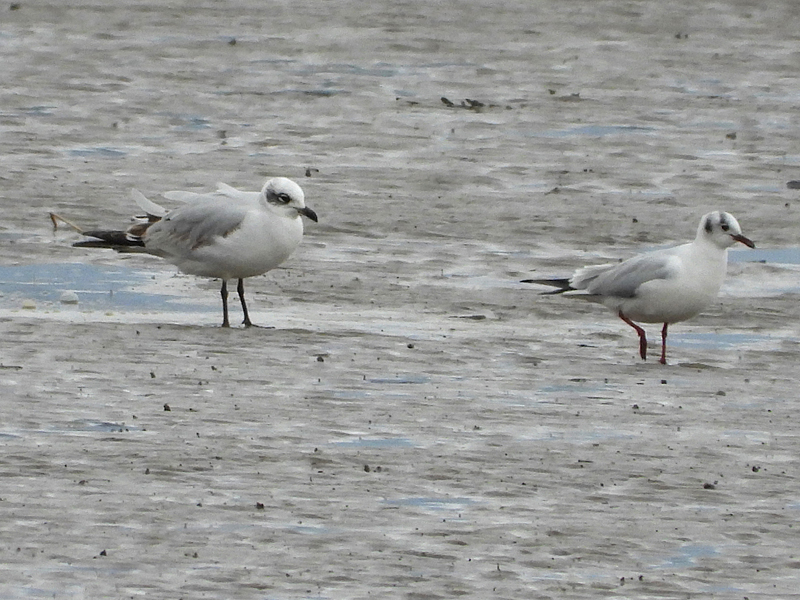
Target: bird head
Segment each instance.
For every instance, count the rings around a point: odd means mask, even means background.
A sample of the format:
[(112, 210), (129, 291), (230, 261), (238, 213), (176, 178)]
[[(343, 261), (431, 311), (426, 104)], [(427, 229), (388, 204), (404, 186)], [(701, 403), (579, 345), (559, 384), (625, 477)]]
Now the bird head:
[(725, 249), (739, 242), (751, 248), (755, 248), (755, 244), (748, 238), (743, 235), (738, 221), (729, 213), (720, 211), (715, 211), (705, 215), (701, 220), (698, 230), (698, 239), (702, 239), (707, 240), (720, 248)]
[(300, 186), (290, 179), (283, 177), (277, 177), (271, 179), (266, 182), (262, 190), (264, 196), (268, 205), (275, 207), (284, 207), (295, 210), (296, 214), (305, 216), (315, 222), (319, 221), (318, 220), (316, 213), (305, 205), (304, 194)]

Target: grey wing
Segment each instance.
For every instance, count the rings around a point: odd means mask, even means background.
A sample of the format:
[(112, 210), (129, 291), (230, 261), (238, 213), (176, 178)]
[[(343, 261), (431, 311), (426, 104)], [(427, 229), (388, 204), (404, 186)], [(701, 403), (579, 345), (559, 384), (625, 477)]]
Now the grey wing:
[(162, 192), (162, 196), (170, 200), (181, 202), (189, 202), (195, 200), (204, 196), (204, 194), (188, 191), (175, 190), (173, 191)]
[(145, 237), (145, 246), (150, 251), (170, 254), (185, 253), (212, 242), (215, 238), (225, 237), (240, 227), (248, 212), (247, 207), (235, 204), (230, 205), (206, 199), (190, 203), (171, 211), (160, 221), (154, 224), (149, 228)]
[(252, 203), (257, 202), (261, 196), (261, 192), (243, 191), (221, 182), (217, 182), (217, 187), (216, 194), (222, 196), (240, 201)]
[(257, 203), (260, 196), (260, 192), (252, 192), (242, 191), (235, 188), (224, 183), (217, 183), (217, 190), (212, 192), (200, 193), (196, 192), (175, 190), (162, 193), (165, 198), (176, 201), (185, 202), (194, 202), (211, 200), (228, 202), (233, 201), (241, 203)]
[(671, 253), (662, 251), (645, 254), (637, 256), (615, 265), (603, 265), (579, 270), (573, 278), (577, 282), (572, 284), (576, 288), (585, 290), (594, 295), (627, 298), (634, 297), (641, 285), (649, 281), (660, 279), (668, 279), (676, 275), (679, 268), (679, 260)]
[(227, 196), (217, 191), (211, 192), (197, 192), (177, 190), (162, 192), (162, 196), (170, 200), (182, 202), (193, 202), (216, 201), (226, 200)]
[(169, 212), (165, 208), (148, 199), (137, 189), (131, 189), (131, 195), (132, 197), (141, 210), (145, 211), (148, 216), (162, 218)]

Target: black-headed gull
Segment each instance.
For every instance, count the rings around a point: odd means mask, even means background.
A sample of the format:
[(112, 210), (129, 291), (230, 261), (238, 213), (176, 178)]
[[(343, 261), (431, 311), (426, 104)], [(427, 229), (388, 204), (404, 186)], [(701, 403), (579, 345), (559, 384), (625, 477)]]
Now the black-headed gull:
[(125, 230), (98, 230), (82, 232), (92, 239), (74, 243), (79, 247), (111, 248), (120, 252), (141, 252), (161, 257), (177, 266), (184, 273), (222, 279), (223, 327), (229, 327), (227, 279), (238, 279), (237, 291), (241, 302), (245, 326), (251, 326), (244, 295), (244, 279), (265, 273), (279, 265), (289, 257), (304, 237), (301, 215), (317, 222), (317, 214), (305, 205), (304, 194), (298, 183), (283, 177), (277, 177), (267, 181), (260, 192), (245, 192), (220, 183), (217, 192), (202, 194), (190, 192), (167, 192), (166, 197), (187, 202), (170, 212), (133, 190), (134, 199), (147, 216)]
[(698, 314), (716, 299), (725, 277), (727, 264), (727, 249), (738, 242), (751, 248), (755, 247), (754, 243), (743, 235), (739, 224), (733, 216), (726, 212), (716, 211), (702, 216), (694, 242), (637, 255), (620, 263), (590, 266), (579, 269), (569, 278), (541, 279), (529, 279), (522, 282), (549, 285), (559, 288), (545, 294), (557, 294), (576, 291), (581, 298), (601, 303), (616, 313), (622, 320), (635, 329), (639, 337), (641, 358), (646, 359), (647, 343), (645, 331), (633, 321), (648, 323), (663, 323), (661, 363), (666, 364), (666, 343), (668, 324), (689, 319)]

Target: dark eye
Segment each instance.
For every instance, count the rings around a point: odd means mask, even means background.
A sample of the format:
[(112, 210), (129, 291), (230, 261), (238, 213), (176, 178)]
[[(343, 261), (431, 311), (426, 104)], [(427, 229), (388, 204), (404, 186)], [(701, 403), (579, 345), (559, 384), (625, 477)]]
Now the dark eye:
[(288, 194), (284, 193), (279, 193), (278, 196), (279, 201), (285, 204), (287, 204), (291, 201), (291, 197)]
[(727, 223), (723, 222), (722, 224), (721, 222), (721, 228), (722, 230), (727, 232), (730, 228), (730, 227)]

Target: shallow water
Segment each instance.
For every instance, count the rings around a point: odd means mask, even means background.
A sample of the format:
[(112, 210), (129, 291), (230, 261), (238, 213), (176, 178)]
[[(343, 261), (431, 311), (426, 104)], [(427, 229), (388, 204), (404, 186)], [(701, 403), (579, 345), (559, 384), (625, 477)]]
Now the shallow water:
[[(797, 592), (798, 433), (798, 192), (785, 184), (800, 177), (796, 129), (796, 8), (794, 2), (505, 2), (280, 2), (118, 3), (102, 0), (86, 4), (6, 6), (0, 24), (0, 119), (2, 224), (0, 228), (0, 598), (422, 598), (788, 597)], [(165, 190), (210, 190), (217, 180), (253, 190), (274, 174), (298, 179), (319, 218), (294, 256), (275, 272), (246, 282), (251, 318), (263, 328), (221, 330), (219, 283), (186, 276), (155, 258), (71, 248), (78, 235), (67, 226), (51, 229), (50, 210), (83, 227), (125, 225), (135, 208), (128, 192), (133, 186), (155, 199)], [(718, 301), (699, 317), (670, 328), (667, 366), (638, 360), (635, 332), (601, 307), (538, 293), (519, 279), (555, 274), (691, 239), (701, 215), (716, 208), (731, 211), (758, 248), (731, 250), (729, 275)]]

